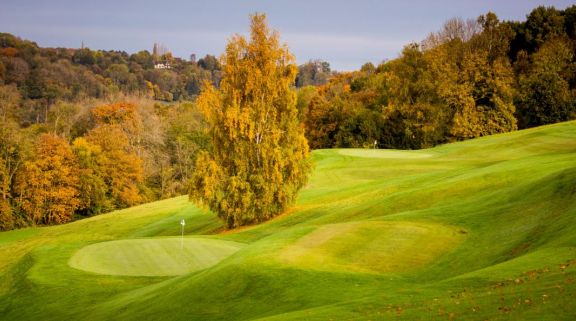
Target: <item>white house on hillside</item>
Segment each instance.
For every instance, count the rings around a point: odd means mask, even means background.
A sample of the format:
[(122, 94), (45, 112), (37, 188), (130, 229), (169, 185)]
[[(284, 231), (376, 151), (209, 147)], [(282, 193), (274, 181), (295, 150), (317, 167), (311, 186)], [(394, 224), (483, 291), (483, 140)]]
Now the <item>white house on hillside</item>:
[(171, 67), (169, 63), (163, 64), (165, 63), (157, 63), (159, 64), (155, 64), (154, 67), (156, 69), (171, 69)]

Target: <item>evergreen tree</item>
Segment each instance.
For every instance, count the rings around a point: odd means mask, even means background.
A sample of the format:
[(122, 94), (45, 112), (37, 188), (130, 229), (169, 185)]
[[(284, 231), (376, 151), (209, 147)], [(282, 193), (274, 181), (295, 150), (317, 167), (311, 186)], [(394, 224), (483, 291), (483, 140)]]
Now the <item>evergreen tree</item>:
[(210, 152), (204, 152), (198, 157), (190, 191), (190, 199), (206, 205), (227, 223), (228, 228), (265, 221), (282, 212), (295, 200), (298, 191), (306, 183), (310, 168), (308, 145), (298, 118), (295, 92), (291, 87), (294, 83), (297, 71), (294, 60), (287, 47), (279, 44), (278, 33), (269, 31), (264, 14), (252, 15), (251, 36), (250, 41), (236, 34), (228, 44), (223, 59), (223, 78), (219, 90), (206, 83), (198, 102), (208, 122), (213, 148)]

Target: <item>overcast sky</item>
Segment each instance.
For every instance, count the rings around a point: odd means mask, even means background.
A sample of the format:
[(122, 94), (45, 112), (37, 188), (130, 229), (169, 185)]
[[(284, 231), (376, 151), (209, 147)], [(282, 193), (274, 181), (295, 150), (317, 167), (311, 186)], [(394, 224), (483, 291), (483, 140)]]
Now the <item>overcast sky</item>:
[(78, 48), (83, 43), (91, 49), (122, 50), (132, 53), (145, 49), (151, 51), (154, 42), (163, 43), (176, 56), (188, 59), (192, 52), (199, 58), (207, 54), (221, 55), (229, 36), (235, 33), (247, 34), (249, 26), (249, 14), (256, 12), (266, 12), (270, 26), (280, 32), (282, 41), (287, 43), (300, 64), (312, 59), (327, 60), (335, 70), (355, 70), (368, 61), (377, 64), (383, 60), (396, 57), (407, 43), (423, 40), (430, 32), (439, 30), (446, 20), (455, 17), (474, 18), (489, 11), (495, 12), (501, 20), (523, 20), (532, 9), (540, 5), (553, 6), (561, 10), (573, 4), (574, 0), (492, 0), (488, 1), (470, 0), (438, 0), (434, 1), (414, 0), (379, 1), (373, 0), (267, 0), (234, 0), (146, 1), (101, 0), (97, 1), (65, 0), (0, 0), (0, 32), (9, 32), (22, 38), (32, 40), (44, 47), (63, 47)]

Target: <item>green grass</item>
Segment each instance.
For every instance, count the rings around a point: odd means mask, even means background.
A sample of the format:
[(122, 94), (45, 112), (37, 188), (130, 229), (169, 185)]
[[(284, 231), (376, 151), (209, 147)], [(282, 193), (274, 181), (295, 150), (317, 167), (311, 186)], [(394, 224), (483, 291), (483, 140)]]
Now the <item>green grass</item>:
[(464, 236), (456, 229), (439, 224), (404, 222), (392, 222), (363, 221), (357, 222), (322, 225), (313, 232), (305, 235), (279, 253), (279, 260), (284, 263), (292, 264), (296, 267), (329, 271), (349, 271), (382, 273), (399, 272), (420, 268), (455, 247)]
[(73, 255), (69, 262), (70, 266), (77, 269), (101, 274), (133, 276), (173, 276), (185, 274), (205, 269), (215, 265), (225, 258), (238, 251), (243, 246), (238, 243), (219, 240), (192, 238), (181, 239), (173, 238), (155, 238), (151, 239), (130, 239), (96, 243), (82, 248)]
[[(182, 197), (152, 203), (60, 226), (36, 228), (0, 233), (0, 320), (427, 320), (576, 320), (576, 121), (446, 145), (422, 151), (349, 150), (315, 150), (315, 172), (291, 211), (265, 224), (226, 232), (213, 214), (198, 209)], [(185, 247), (180, 250), (180, 219), (186, 218)]]

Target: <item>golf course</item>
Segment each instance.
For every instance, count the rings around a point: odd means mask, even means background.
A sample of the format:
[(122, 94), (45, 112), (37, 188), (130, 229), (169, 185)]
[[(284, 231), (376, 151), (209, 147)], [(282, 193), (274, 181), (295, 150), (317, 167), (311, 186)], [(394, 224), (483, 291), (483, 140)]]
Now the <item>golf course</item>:
[(12, 320), (396, 320), (576, 320), (576, 120), (444, 145), (425, 150), (323, 149), (312, 152), (314, 167), (309, 183), (300, 191), (297, 201), (288, 211), (265, 223), (228, 230), (214, 214), (191, 203), (186, 196), (163, 200), (56, 226), (34, 227), (0, 233), (0, 320)]

